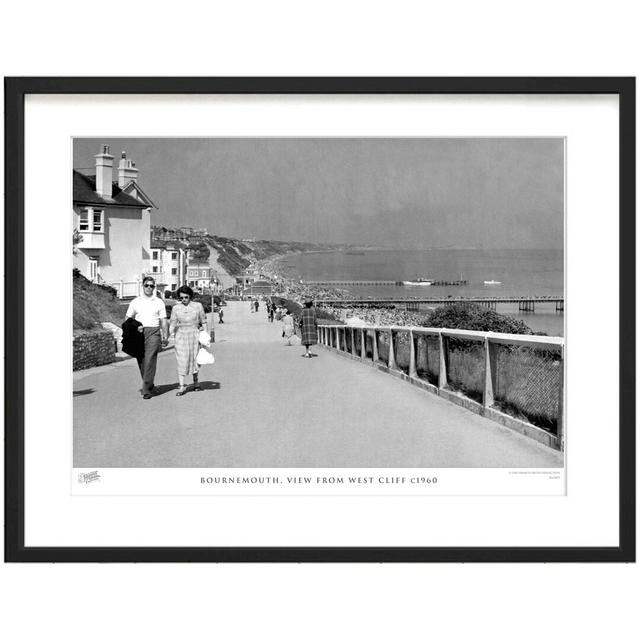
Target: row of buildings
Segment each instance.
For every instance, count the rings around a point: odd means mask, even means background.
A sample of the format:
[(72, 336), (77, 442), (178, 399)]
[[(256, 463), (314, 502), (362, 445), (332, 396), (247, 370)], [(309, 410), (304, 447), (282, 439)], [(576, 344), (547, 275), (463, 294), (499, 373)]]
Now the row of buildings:
[(123, 151), (117, 169), (117, 180), (114, 181), (114, 159), (108, 145), (102, 145), (100, 152), (95, 157), (95, 169), (73, 170), (73, 193), (74, 267), (92, 281), (111, 285), (116, 288), (120, 297), (131, 297), (140, 294), (142, 277), (153, 275), (160, 292), (173, 291), (183, 284), (202, 289), (241, 291), (248, 278), (245, 274), (237, 278), (222, 271), (214, 261), (206, 259), (194, 249), (207, 235), (207, 230), (184, 227), (174, 229), (152, 226), (151, 219), (157, 207), (139, 184), (137, 166)]

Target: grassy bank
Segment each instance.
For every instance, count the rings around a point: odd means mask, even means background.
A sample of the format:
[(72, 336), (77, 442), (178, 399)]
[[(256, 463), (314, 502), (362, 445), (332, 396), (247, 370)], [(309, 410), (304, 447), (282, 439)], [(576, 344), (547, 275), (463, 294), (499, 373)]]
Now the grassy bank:
[(73, 275), (73, 329), (92, 329), (98, 327), (101, 322), (111, 322), (119, 326), (122, 324), (126, 309), (119, 301), (113, 288), (94, 284), (80, 274), (78, 270), (74, 270)]

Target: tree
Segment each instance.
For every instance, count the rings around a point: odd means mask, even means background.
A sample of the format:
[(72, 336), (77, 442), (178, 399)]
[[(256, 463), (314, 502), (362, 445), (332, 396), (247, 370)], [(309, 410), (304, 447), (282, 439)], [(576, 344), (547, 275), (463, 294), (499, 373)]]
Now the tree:
[(77, 250), (77, 245), (83, 242), (83, 237), (81, 233), (79, 232), (77, 228), (74, 228), (72, 238), (72, 251), (74, 255), (76, 254)]

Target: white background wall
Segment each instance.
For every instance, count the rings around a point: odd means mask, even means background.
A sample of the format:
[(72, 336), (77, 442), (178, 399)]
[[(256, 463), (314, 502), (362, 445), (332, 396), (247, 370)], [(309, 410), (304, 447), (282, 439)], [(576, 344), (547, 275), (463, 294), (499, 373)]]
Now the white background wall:
[[(12, 638), (56, 637), (75, 638), (306, 638), (565, 638), (628, 637), (638, 626), (637, 606), (640, 583), (638, 566), (578, 565), (304, 565), (121, 565), (4, 565), (0, 567), (1, 628)], [(543, 0), (533, 3), (464, 0), (455, 3), (352, 1), (332, 0), (322, 3), (199, 2), (186, 0), (168, 14), (156, 3), (144, 1), (127, 5), (127, 24), (140, 26), (148, 37), (140, 40), (139, 31), (104, 23), (100, 8), (75, 0), (60, 4), (25, 1), (4, 7), (0, 45), (3, 75), (485, 75), (636, 75), (640, 69), (636, 20), (631, 2), (577, 3)]]

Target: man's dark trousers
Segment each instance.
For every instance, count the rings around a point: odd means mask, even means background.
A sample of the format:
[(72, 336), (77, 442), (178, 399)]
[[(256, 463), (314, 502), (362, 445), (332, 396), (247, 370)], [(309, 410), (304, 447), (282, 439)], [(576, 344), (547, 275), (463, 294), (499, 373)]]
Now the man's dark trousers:
[(144, 355), (137, 359), (143, 383), (142, 395), (151, 394), (153, 388), (158, 354), (161, 350), (162, 344), (160, 327), (144, 327)]

